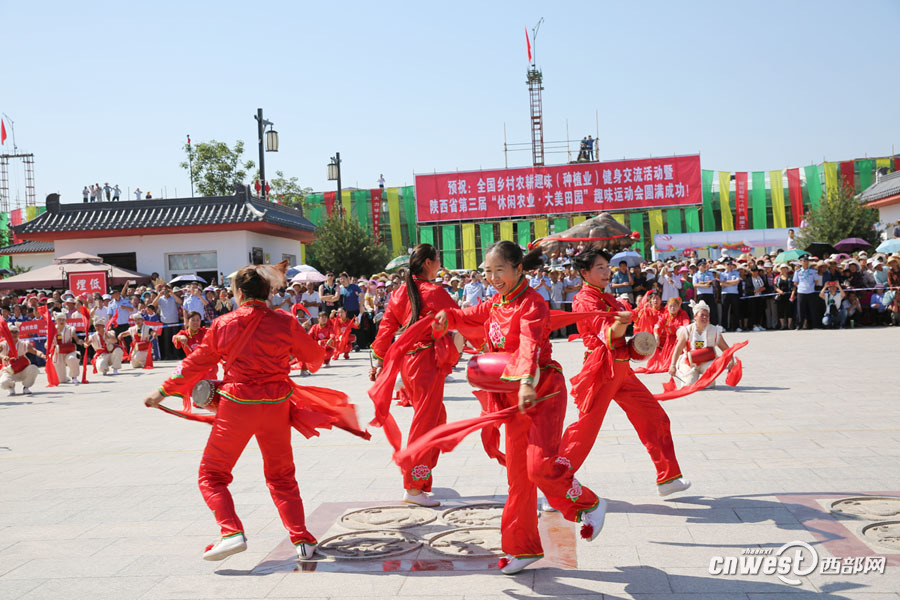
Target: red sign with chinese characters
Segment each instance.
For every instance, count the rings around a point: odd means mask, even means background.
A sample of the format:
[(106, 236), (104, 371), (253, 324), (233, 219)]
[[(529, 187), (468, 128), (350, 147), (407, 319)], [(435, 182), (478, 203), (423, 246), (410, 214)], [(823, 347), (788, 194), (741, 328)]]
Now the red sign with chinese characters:
[(416, 175), (416, 201), (418, 222), (513, 218), (581, 212), (617, 211), (702, 204), (700, 155), (540, 167)]
[(745, 230), (749, 227), (748, 204), (748, 172), (735, 172), (735, 190), (736, 220), (735, 229), (740, 230)]
[(69, 288), (76, 296), (80, 296), (84, 294), (92, 294), (96, 292), (102, 294), (107, 293), (107, 283), (106, 279), (107, 275), (106, 271), (98, 271), (94, 272), (85, 272), (69, 273), (68, 278)]

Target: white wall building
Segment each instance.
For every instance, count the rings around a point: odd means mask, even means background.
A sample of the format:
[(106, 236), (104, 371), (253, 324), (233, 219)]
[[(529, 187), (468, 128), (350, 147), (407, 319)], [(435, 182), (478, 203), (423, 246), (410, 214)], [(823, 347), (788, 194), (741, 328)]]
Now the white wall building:
[(31, 270), (53, 264), (54, 258), (54, 248), (52, 243), (45, 242), (25, 241), (10, 245), (0, 249), (0, 256), (9, 256), (10, 260), (10, 266)]
[(100, 256), (107, 263), (146, 274), (157, 273), (167, 281), (179, 275), (196, 274), (207, 280), (223, 278), (246, 264), (275, 263), (287, 258), (293, 266), (303, 259), (302, 243), (311, 243), (315, 238), (315, 227), (297, 210), (249, 196), (243, 190), (236, 196), (69, 204), (60, 204), (56, 194), (47, 197), (47, 211), (31, 221), (16, 227), (17, 236), (27, 240), (53, 241), (56, 257), (79, 251)]

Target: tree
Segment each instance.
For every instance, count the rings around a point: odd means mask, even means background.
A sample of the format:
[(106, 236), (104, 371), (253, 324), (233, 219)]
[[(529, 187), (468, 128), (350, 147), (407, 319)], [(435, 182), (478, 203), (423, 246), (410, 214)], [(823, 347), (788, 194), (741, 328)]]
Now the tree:
[[(310, 187), (302, 187), (298, 182), (298, 177), (293, 177), (287, 178), (281, 170), (275, 172), (275, 177), (268, 181), (270, 187), (269, 200), (284, 205), (292, 207), (304, 206), (307, 198), (313, 191)], [(256, 180), (260, 179), (258, 170), (255, 176)]]
[(384, 244), (377, 244), (375, 239), (356, 221), (341, 218), (335, 213), (327, 218), (316, 230), (317, 239), (311, 247), (312, 257), (309, 262), (323, 273), (328, 270), (338, 272), (345, 271), (350, 274), (367, 276), (382, 271), (392, 257), (389, 248)]
[(877, 246), (878, 234), (874, 227), (879, 219), (878, 211), (861, 205), (851, 188), (842, 186), (837, 191), (831, 190), (823, 197), (819, 207), (812, 210), (805, 216), (807, 227), (803, 229), (798, 237), (799, 247), (803, 248), (814, 242), (824, 242), (832, 245), (843, 239), (855, 237), (863, 239)]
[(227, 143), (211, 140), (195, 144), (185, 144), (184, 148), (189, 160), (180, 163), (180, 168), (193, 171), (192, 180), (195, 186), (195, 191), (202, 196), (223, 196), (234, 195), (234, 184), (244, 182), (247, 176), (247, 172), (255, 167), (255, 163), (251, 161), (242, 162), (244, 143), (240, 140), (236, 141), (233, 148), (229, 147)]

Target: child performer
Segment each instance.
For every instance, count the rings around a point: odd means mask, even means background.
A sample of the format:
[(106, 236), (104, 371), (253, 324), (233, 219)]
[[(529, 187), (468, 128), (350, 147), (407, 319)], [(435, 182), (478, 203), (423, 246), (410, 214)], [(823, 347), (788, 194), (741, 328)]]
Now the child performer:
[[(423, 317), (437, 313), (441, 310), (458, 308), (458, 304), (441, 285), (433, 282), (441, 268), (438, 252), (431, 244), (418, 244), (411, 254), (405, 283), (392, 294), (371, 349), (376, 361), (370, 372), (372, 382), (381, 374), (383, 361), (398, 329), (405, 329)], [(449, 348), (450, 338), (443, 338), (436, 342), (430, 331), (425, 331), (415, 345), (400, 360), (399, 370), (407, 396), (411, 401), (414, 412), (408, 436), (408, 444), (439, 425), (446, 423), (446, 413), (443, 403), (444, 380), (458, 360), (460, 353)], [(410, 469), (403, 469), (405, 502), (430, 507), (440, 506), (440, 502), (429, 495), (433, 483), (432, 472), (437, 463), (440, 451), (433, 449), (421, 458), (421, 462)], [(376, 404), (376, 424), (383, 425), (381, 419), (389, 409), (393, 385), (387, 387), (387, 397), (378, 398), (370, 392)], [(391, 441), (398, 446), (394, 450), (399, 450), (399, 438)]]
[[(687, 489), (691, 483), (683, 478), (675, 454), (669, 419), (659, 403), (632, 371), (629, 361), (630, 355), (624, 336), (634, 314), (623, 310), (618, 301), (603, 291), (610, 281), (609, 254), (593, 246), (576, 256), (574, 262), (584, 282), (584, 286), (575, 297), (573, 307), (574, 312), (619, 311), (616, 317), (600, 316), (578, 322), (578, 329), (587, 349), (583, 368), (579, 374), (572, 378), (572, 396), (579, 409), (579, 419), (567, 428), (560, 443), (560, 456), (568, 461), (570, 468), (577, 471), (587, 457), (594, 443), (611, 400), (615, 400), (625, 412), (648, 451), (657, 469), (658, 494), (662, 496)], [(579, 499), (581, 507), (590, 507), (591, 497)]]
[(662, 313), (661, 299), (657, 290), (653, 289), (645, 293), (638, 305), (636, 312), (636, 317), (633, 328), (635, 333), (642, 332), (654, 333), (654, 329), (659, 318)]
[(353, 344), (356, 340), (356, 336), (352, 334), (352, 330), (358, 329), (359, 323), (357, 319), (349, 319), (345, 308), (339, 308), (332, 316), (333, 337), (336, 345), (335, 356), (337, 357), (343, 354), (345, 359), (349, 359), (349, 351), (353, 348)]
[(324, 366), (329, 366), (331, 360), (334, 355), (335, 349), (335, 341), (333, 335), (333, 327), (327, 311), (321, 310), (318, 315), (318, 321), (309, 330), (310, 335), (325, 352), (324, 361)]
[(505, 451), (509, 492), (502, 516), (502, 549), (506, 555), (498, 564), (504, 574), (515, 574), (544, 556), (539, 535), (536, 487), (540, 487), (551, 505), (561, 511), (565, 518), (588, 525), (589, 538), (593, 539), (602, 527), (606, 502), (598, 499), (591, 492), (592, 502), (586, 505), (576, 503), (588, 490), (573, 479), (567, 465), (556, 457), (566, 409), (565, 381), (560, 365), (552, 359), (550, 310), (547, 302), (530, 286), (522, 271), (534, 269), (541, 264), (539, 249), (524, 256), (518, 245), (508, 240), (491, 245), (485, 257), (485, 277), (497, 292), (490, 301), (462, 309), (456, 308), (443, 311), (436, 316), (435, 325), (445, 330), (477, 325), (484, 328), (488, 351), (512, 354), (501, 379), (519, 382), (518, 392), (488, 394), (491, 412), (517, 405), (520, 411), (506, 423)]
[(219, 402), (212, 429), (200, 465), (199, 488), (221, 529), (221, 539), (206, 548), (203, 559), (219, 560), (246, 549), (246, 536), (227, 487), (232, 481), (232, 469), (251, 437), (256, 436), (263, 460), (266, 482), (281, 518), (300, 557), (304, 559), (313, 557), (317, 543), (315, 538), (306, 528), (304, 510), (296, 479), (291, 442), (291, 398), (295, 388), (289, 376), (292, 357), (303, 360), (315, 371), (321, 365), (324, 353), (290, 314), (266, 307), (271, 290), (283, 286), (283, 272), (269, 265), (243, 267), (235, 276), (232, 282), (234, 297), (241, 307), (214, 320), (207, 332), (203, 344), (183, 360), (179, 369), (145, 400), (146, 406), (157, 407), (166, 395), (188, 396), (195, 384), (222, 358), (226, 361), (224, 382), (218, 390)]
[(659, 318), (653, 331), (657, 339), (657, 349), (653, 356), (649, 359), (646, 366), (633, 370), (637, 373), (662, 373), (668, 371), (674, 352), (677, 340), (677, 329), (682, 326), (688, 324), (690, 320), (687, 314), (682, 308), (682, 301), (680, 297), (676, 296), (669, 299), (664, 310), (660, 312)]

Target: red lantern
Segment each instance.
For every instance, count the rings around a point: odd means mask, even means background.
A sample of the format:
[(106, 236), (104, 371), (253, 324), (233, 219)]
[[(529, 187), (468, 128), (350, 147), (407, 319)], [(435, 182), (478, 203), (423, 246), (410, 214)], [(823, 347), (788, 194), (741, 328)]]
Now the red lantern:
[(751, 253), (752, 251), (752, 247), (745, 245), (744, 245), (740, 247), (740, 251), (743, 253)]
[(693, 250), (689, 248), (682, 250), (682, 255), (687, 258), (691, 257)]

